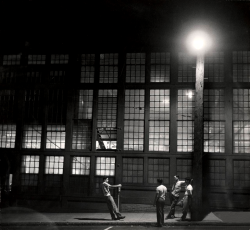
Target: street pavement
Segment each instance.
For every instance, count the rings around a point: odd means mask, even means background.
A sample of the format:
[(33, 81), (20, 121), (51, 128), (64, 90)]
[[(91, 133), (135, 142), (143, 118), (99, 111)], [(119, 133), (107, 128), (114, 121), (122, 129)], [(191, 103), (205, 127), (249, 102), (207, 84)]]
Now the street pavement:
[[(47, 225), (70, 226), (97, 225), (106, 225), (110, 224), (115, 225), (152, 225), (152, 226), (156, 224), (156, 212), (124, 213), (121, 214), (127, 217), (123, 220), (112, 221), (108, 212), (104, 213), (59, 213), (39, 212), (30, 209), (18, 207), (10, 207), (1, 210), (0, 215), (0, 226), (14, 226)], [(210, 212), (206, 215), (204, 217), (202, 221), (191, 221), (189, 214), (187, 217), (187, 221), (180, 221), (181, 214), (181, 210), (177, 210), (175, 219), (168, 219), (164, 221), (167, 226), (188, 226), (192, 225), (209, 226), (249, 226), (250, 230), (250, 211), (220, 211)]]

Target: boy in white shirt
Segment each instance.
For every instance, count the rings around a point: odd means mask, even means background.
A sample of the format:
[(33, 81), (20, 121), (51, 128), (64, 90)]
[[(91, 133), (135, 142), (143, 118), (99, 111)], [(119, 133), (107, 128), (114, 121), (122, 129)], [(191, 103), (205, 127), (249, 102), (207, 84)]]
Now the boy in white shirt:
[(157, 220), (157, 225), (158, 227), (162, 227), (164, 224), (164, 211), (165, 199), (167, 191), (167, 189), (163, 184), (162, 185), (163, 181), (162, 179), (157, 179), (157, 181), (159, 185), (156, 189), (156, 192), (153, 206), (157, 205), (156, 206)]
[(110, 193), (109, 188), (121, 187), (121, 184), (117, 185), (112, 185), (108, 184), (109, 179), (107, 178), (109, 177), (105, 177), (103, 178), (102, 189), (103, 193), (106, 200), (107, 205), (111, 216), (112, 220), (118, 220), (123, 219), (126, 217), (122, 215), (119, 211), (111, 194)]
[(193, 187), (192, 186), (190, 183), (191, 183), (192, 179), (188, 177), (186, 177), (185, 180), (186, 187), (185, 188), (185, 193), (183, 198), (180, 202), (179, 201), (177, 205), (178, 205), (182, 206), (181, 203), (183, 204), (183, 209), (182, 213), (181, 220), (184, 221), (186, 220), (186, 216), (187, 216), (188, 209), (191, 210), (192, 200)]

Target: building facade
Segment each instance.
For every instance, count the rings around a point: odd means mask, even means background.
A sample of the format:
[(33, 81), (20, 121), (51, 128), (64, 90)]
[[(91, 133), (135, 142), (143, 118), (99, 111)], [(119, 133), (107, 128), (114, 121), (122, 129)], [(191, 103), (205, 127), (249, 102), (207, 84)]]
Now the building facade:
[[(188, 176), (195, 178), (192, 173), (194, 144), (195, 74), (196, 58), (174, 42), (168, 41), (168, 46), (150, 46), (96, 47), (73, 49), (63, 46), (43, 50), (27, 45), (21, 49), (4, 50), (0, 57), (0, 143), (2, 162), (9, 162), (10, 167), (5, 184), (11, 183), (11, 204), (32, 207), (46, 207), (77, 208), (83, 209), (103, 201), (100, 186), (103, 176), (109, 176), (111, 184), (123, 184), (120, 196), (121, 207), (130, 204), (152, 204), (157, 178), (162, 178), (167, 188), (171, 187), (173, 176), (177, 174), (183, 179)], [(250, 110), (250, 54), (248, 42), (243, 45), (225, 45), (211, 50), (205, 54), (203, 137), (203, 194), (204, 204), (214, 209), (248, 209), (250, 202)]]

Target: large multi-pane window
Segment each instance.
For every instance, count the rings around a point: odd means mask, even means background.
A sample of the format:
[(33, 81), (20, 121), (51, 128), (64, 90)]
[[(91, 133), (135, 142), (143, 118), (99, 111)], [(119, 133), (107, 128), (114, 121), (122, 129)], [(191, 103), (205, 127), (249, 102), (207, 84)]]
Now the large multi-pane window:
[(144, 163), (143, 158), (123, 158), (123, 171), (122, 169), (123, 174), (122, 179), (123, 183), (143, 183), (143, 165)]
[(234, 51), (233, 54), (233, 82), (250, 82), (250, 77), (249, 79), (250, 73), (250, 51)]
[(115, 157), (97, 157), (96, 160), (96, 171), (95, 175), (98, 176), (115, 176)]
[(210, 186), (216, 187), (221, 186), (225, 186), (226, 184), (226, 161), (224, 160), (209, 160), (206, 165), (208, 172), (208, 182)]
[(117, 145), (117, 90), (107, 89), (100, 89), (98, 93), (98, 100), (97, 121), (97, 132), (96, 149), (104, 150), (111, 149), (116, 149)]
[(45, 82), (44, 74), (43, 71), (40, 71), (36, 69), (29, 68), (29, 70), (27, 70), (25, 81), (27, 83), (35, 83), (39, 84), (40, 83)]
[(90, 157), (83, 157), (77, 156), (73, 156), (71, 159), (71, 174), (74, 175), (89, 175), (90, 173)]
[(149, 158), (148, 161), (148, 183), (157, 183), (157, 179), (159, 179), (159, 178), (163, 179), (164, 184), (168, 184), (169, 182), (170, 164), (170, 163), (169, 159), (163, 158)]
[(189, 152), (193, 151), (194, 139), (194, 101), (195, 103), (194, 94), (194, 90), (184, 89), (182, 90), (178, 90), (178, 94), (177, 115), (177, 151), (180, 152)]
[(93, 102), (93, 90), (77, 90), (75, 94), (74, 101), (74, 115), (73, 126), (72, 145), (72, 149), (82, 149), (89, 150), (91, 149), (92, 137), (92, 124)]
[(72, 194), (76, 194), (82, 196), (88, 196), (90, 192), (90, 157), (74, 156), (72, 156), (71, 159), (71, 174), (69, 178), (69, 186), (71, 189), (70, 193)]
[(51, 57), (51, 64), (68, 64), (69, 59), (69, 55), (67, 54), (52, 54)]
[(27, 148), (40, 149), (41, 145), (42, 127), (42, 118), (43, 114), (42, 105), (41, 91), (39, 90), (26, 90), (25, 93), (25, 104), (24, 111), (25, 109), (25, 114), (24, 121), (25, 119), (25, 124), (23, 128), (23, 133), (22, 146), (23, 148)]
[(14, 101), (15, 99), (15, 91), (13, 90), (1, 90), (0, 93), (0, 148), (14, 148), (15, 146), (16, 132), (16, 121), (15, 114), (16, 116), (15, 109)]
[(40, 149), (41, 147), (42, 128), (42, 126), (40, 125), (36, 125), (30, 124), (32, 125), (24, 125), (23, 128), (23, 133), (22, 148), (33, 149)]
[(64, 160), (64, 156), (46, 156), (45, 161), (45, 174), (61, 174), (59, 175), (63, 174), (63, 168)]
[(149, 151), (169, 151), (169, 140), (170, 108), (170, 90), (166, 89), (167, 90), (161, 89), (151, 89), (150, 92), (150, 103), (149, 124)]
[(28, 65), (44, 65), (46, 60), (46, 55), (28, 55)]
[(170, 53), (151, 53), (151, 67), (150, 82), (170, 82)]
[(0, 136), (1, 140), (0, 145), (1, 148), (14, 148), (15, 146), (16, 130), (16, 125), (14, 124), (5, 125), (1, 124), (0, 127)]
[(64, 149), (65, 147), (65, 133), (66, 111), (66, 101), (64, 95), (64, 91), (60, 89), (56, 89), (54, 90), (49, 90), (48, 111), (48, 122), (47, 129), (46, 148), (49, 149)]
[(250, 187), (250, 161), (248, 160), (234, 160), (233, 163), (233, 178), (234, 186), (239, 188), (240, 187)]
[(129, 83), (144, 83), (145, 81), (145, 69), (146, 57), (145, 53), (127, 53), (126, 56), (126, 82)]
[(185, 53), (179, 53), (178, 58), (178, 82), (195, 82), (196, 66), (196, 58), (195, 56), (191, 56)]
[(81, 57), (81, 75), (80, 82), (83, 83), (94, 83), (95, 73), (95, 54), (82, 54)]
[(51, 83), (63, 83), (65, 82), (66, 70), (64, 69), (60, 69), (62, 68), (58, 69), (57, 68), (55, 69), (50, 70), (50, 73), (48, 78), (48, 82)]
[(6, 83), (10, 84), (18, 82), (17, 81), (17, 71), (13, 70), (8, 69), (10, 68), (4, 67), (3, 68), (1, 72), (0, 70), (0, 83)]
[(233, 152), (236, 153), (250, 153), (250, 90), (248, 89), (233, 89)]
[(125, 103), (124, 124), (124, 150), (126, 150), (143, 151), (144, 147), (144, 106), (145, 108), (144, 102), (145, 98), (144, 91), (143, 89), (132, 89), (130, 90), (125, 90)]
[(225, 113), (224, 94), (224, 90), (220, 89), (205, 89), (204, 92), (204, 152), (225, 152)]
[(204, 73), (204, 81), (207, 82), (224, 82), (224, 53), (222, 52), (213, 52), (206, 54), (204, 64), (205, 64)]
[(9, 65), (7, 66), (12, 65), (20, 65), (21, 57), (21, 55), (19, 54), (15, 55), (15, 54), (11, 55), (4, 55), (3, 58), (3, 65)]
[(38, 178), (39, 168), (40, 156), (34, 155), (23, 155), (21, 161), (21, 176), (20, 174), (21, 180), (21, 190), (27, 192), (36, 192), (38, 188)]
[(118, 53), (107, 53), (103, 54), (100, 54), (100, 73), (99, 82), (102, 83), (117, 83), (118, 81)]
[(63, 190), (62, 192), (63, 186), (62, 186), (64, 163), (64, 156), (46, 156), (45, 159), (45, 166), (44, 185), (44, 192), (51, 195), (57, 195), (62, 194)]
[(190, 159), (177, 159), (176, 164), (176, 174), (179, 175), (180, 179), (182, 180), (186, 178), (187, 177), (192, 177), (192, 160)]

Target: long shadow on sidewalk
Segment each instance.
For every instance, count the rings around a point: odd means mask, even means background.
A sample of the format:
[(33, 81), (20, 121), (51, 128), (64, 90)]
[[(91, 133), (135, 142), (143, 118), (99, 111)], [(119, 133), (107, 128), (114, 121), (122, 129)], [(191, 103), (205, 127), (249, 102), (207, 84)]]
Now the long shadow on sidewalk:
[(110, 219), (100, 218), (75, 218), (73, 219), (82, 220), (105, 220), (103, 221), (107, 220), (105, 221), (110, 221)]

